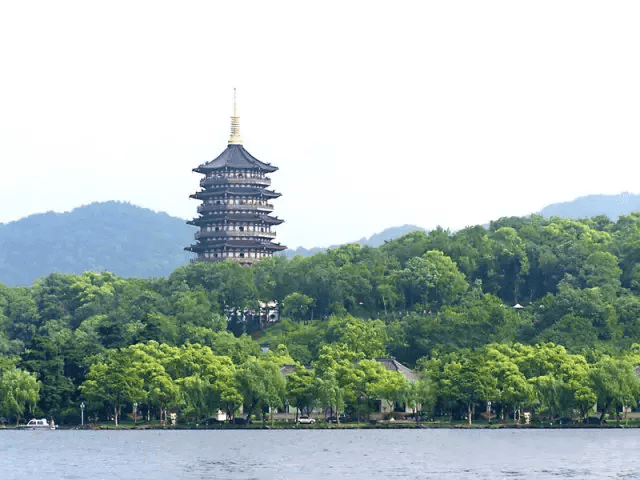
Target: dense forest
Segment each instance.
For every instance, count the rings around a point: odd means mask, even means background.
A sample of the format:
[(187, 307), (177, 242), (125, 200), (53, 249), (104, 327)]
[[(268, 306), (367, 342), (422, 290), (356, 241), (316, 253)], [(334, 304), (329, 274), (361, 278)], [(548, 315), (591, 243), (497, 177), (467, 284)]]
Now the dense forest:
[[(603, 421), (607, 412), (637, 405), (640, 389), (633, 367), (640, 364), (640, 212), (610, 220), (605, 216), (576, 220), (537, 216), (502, 218), (485, 227), (469, 227), (454, 233), (444, 230), (414, 231), (375, 248), (349, 244), (308, 257), (271, 257), (249, 269), (230, 262), (191, 264), (177, 268), (167, 277), (150, 279), (122, 278), (110, 273), (51, 274), (36, 281), (31, 287), (0, 287), (0, 412), (15, 422), (27, 415), (51, 415), (61, 422), (79, 422), (79, 402), (86, 401), (89, 415), (115, 416), (135, 403), (143, 405), (148, 418), (164, 415), (168, 409), (178, 409), (182, 418), (205, 418), (220, 409), (232, 415), (244, 404), (244, 416), (259, 415), (266, 407), (297, 406), (304, 410), (315, 406), (365, 416), (375, 401), (399, 402), (422, 411), (422, 415), (466, 416), (470, 423), (489, 401), (497, 415), (516, 420), (524, 409), (537, 415), (586, 417), (595, 403)], [(374, 359), (390, 356), (420, 372), (420, 381), (410, 382)], [(268, 302), (275, 302), (282, 320), (275, 323), (260, 311)], [(298, 365), (285, 379), (281, 373), (282, 365)]]

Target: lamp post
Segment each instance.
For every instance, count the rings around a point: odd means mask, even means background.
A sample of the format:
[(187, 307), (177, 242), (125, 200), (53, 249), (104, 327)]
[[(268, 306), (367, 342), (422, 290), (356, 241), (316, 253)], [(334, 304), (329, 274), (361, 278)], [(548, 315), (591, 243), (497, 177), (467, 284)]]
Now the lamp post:
[(84, 402), (84, 401), (80, 404), (81, 414), (81, 425), (84, 425), (84, 411), (86, 406)]
[(137, 423), (137, 410), (138, 404), (139, 403), (135, 402), (133, 404), (133, 409), (134, 409), (133, 413), (134, 419), (134, 424)]

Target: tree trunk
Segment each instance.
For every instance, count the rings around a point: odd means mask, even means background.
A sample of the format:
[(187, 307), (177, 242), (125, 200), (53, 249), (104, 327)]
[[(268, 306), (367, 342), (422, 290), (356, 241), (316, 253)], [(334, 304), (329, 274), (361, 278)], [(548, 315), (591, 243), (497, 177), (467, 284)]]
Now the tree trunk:
[(604, 421), (606, 413), (606, 410), (603, 410), (599, 420), (599, 424), (601, 425), (605, 422)]
[(118, 408), (114, 406), (114, 417), (115, 427), (118, 427), (118, 418), (119, 410)]
[(472, 423), (472, 408), (471, 404), (468, 404), (468, 423), (471, 427)]
[(608, 411), (609, 404), (607, 404), (603, 407), (602, 412), (602, 413), (600, 417), (600, 421), (599, 422), (601, 426), (604, 422), (605, 417), (606, 413), (607, 409)]

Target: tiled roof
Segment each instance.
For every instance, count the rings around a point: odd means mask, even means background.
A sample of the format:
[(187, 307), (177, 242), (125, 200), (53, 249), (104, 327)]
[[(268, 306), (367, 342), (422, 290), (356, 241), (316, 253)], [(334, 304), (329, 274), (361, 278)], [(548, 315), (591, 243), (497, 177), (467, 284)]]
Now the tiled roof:
[[(289, 364), (284, 364), (280, 369), (280, 371), (283, 376), (287, 376), (287, 375), (295, 372), (298, 366)], [(304, 368), (309, 371), (312, 370), (312, 366), (305, 365)]]
[(217, 158), (205, 163), (194, 169), (195, 172), (203, 173), (207, 171), (225, 168), (259, 170), (267, 172), (274, 172), (278, 168), (270, 164), (259, 161), (244, 149), (243, 145), (238, 145), (230, 144)]
[(276, 198), (282, 195), (281, 194), (264, 188), (242, 187), (235, 187), (226, 185), (222, 185), (217, 187), (210, 187), (195, 194), (190, 196), (196, 198), (203, 197), (226, 194), (235, 195), (239, 195), (260, 196), (270, 198)]
[(281, 251), (286, 249), (286, 247), (277, 243), (270, 242), (264, 243), (257, 242), (253, 239), (241, 241), (235, 240), (209, 240), (209, 242), (201, 242), (185, 247), (185, 250), (195, 252), (204, 251), (213, 248), (227, 247), (232, 248), (240, 248), (246, 251), (248, 249), (255, 249), (258, 251), (262, 250)]
[(405, 366), (396, 360), (392, 358), (376, 358), (376, 362), (377, 361), (383, 364), (387, 370), (396, 371), (402, 374), (407, 380), (411, 381), (415, 381), (419, 380), (419, 374)]

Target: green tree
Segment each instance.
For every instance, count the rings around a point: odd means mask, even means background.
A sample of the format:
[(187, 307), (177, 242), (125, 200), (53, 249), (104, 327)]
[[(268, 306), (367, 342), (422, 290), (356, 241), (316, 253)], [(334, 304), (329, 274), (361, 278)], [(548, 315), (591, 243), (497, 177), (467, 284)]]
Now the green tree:
[(497, 396), (497, 380), (491, 373), (491, 369), (481, 362), (478, 356), (463, 354), (456, 359), (448, 362), (444, 365), (439, 382), (439, 388), (445, 398), (459, 402), (467, 407), (467, 419), (470, 426), (474, 415), (474, 408), (476, 403), (481, 400), (486, 401)]
[(344, 387), (341, 386), (338, 380), (336, 371), (332, 369), (324, 370), (321, 376), (315, 375), (315, 395), (321, 405), (326, 408), (330, 408), (334, 413), (339, 424), (340, 422), (340, 414), (344, 411), (345, 405), (345, 396)]
[(606, 414), (612, 407), (617, 413), (624, 406), (637, 405), (638, 398), (640, 397), (640, 382), (633, 369), (633, 365), (626, 360), (613, 358), (608, 356), (603, 356), (593, 367), (590, 374), (592, 387), (597, 396), (597, 400), (598, 410), (601, 412), (600, 423), (603, 423)]
[(178, 385), (165, 369), (163, 363), (167, 358), (160, 345), (154, 341), (150, 341), (145, 344), (130, 345), (126, 350), (132, 359), (132, 366), (143, 379), (143, 397), (138, 399), (147, 403), (147, 418), (150, 419), (152, 410), (157, 406), (160, 411), (160, 418), (166, 422), (166, 412), (168, 407), (180, 405), (184, 400), (183, 395)]
[(479, 353), (483, 358), (484, 364), (490, 375), (496, 378), (496, 384), (497, 388), (495, 398), (488, 398), (494, 403), (499, 403), (504, 407), (511, 408), (514, 413), (514, 424), (518, 419), (518, 414), (521, 408), (531, 405), (534, 399), (534, 387), (520, 370), (517, 364), (514, 360), (514, 352), (506, 345), (491, 344), (484, 347)]
[(289, 373), (286, 377), (286, 398), (290, 405), (296, 407), (296, 422), (300, 410), (307, 415), (310, 414), (316, 400), (316, 380), (313, 372), (303, 367), (298, 365), (294, 372)]
[(297, 292), (295, 292), (286, 296), (283, 301), (283, 315), (284, 315), (296, 321), (301, 321), (306, 318), (309, 308), (313, 305), (314, 301), (311, 297)]
[(0, 403), (1, 411), (8, 415), (16, 417), (16, 424), (17, 426), (27, 407), (32, 408), (35, 406), (39, 399), (40, 384), (36, 379), (35, 375), (26, 371), (13, 367), (3, 369), (0, 373)]
[(384, 402), (393, 407), (397, 403), (404, 404), (407, 400), (406, 393), (407, 395), (408, 382), (404, 376), (398, 372), (387, 370), (380, 362), (373, 360), (362, 360), (357, 367), (357, 371), (361, 371), (363, 374), (360, 378), (360, 387), (370, 404), (372, 400), (377, 400)]
[(107, 404), (112, 408), (115, 425), (117, 428), (122, 406), (127, 402), (134, 402), (144, 398), (144, 381), (129, 355), (125, 352), (118, 350), (108, 350), (102, 358), (98, 358), (90, 365), (89, 370), (80, 389), (86, 398), (99, 404)]
[(244, 364), (239, 367), (236, 376), (239, 385), (239, 389), (243, 396), (245, 410), (248, 420), (258, 409), (267, 407), (274, 408), (283, 404), (285, 393), (285, 381), (277, 364), (269, 361), (260, 360), (256, 358), (249, 358)]
[(407, 382), (404, 397), (408, 407), (413, 409), (416, 422), (420, 421), (418, 413), (421, 413), (423, 416), (432, 414), (436, 401), (436, 391), (430, 378), (426, 377), (419, 380)]
[(538, 410), (551, 415), (570, 415), (573, 409), (584, 409), (585, 404), (594, 396), (587, 388), (589, 384), (589, 366), (585, 358), (578, 354), (569, 354), (563, 346), (548, 343), (540, 345), (530, 346), (514, 344), (510, 352), (515, 363), (534, 388), (533, 392)]
[(514, 304), (524, 280), (524, 276), (529, 272), (529, 262), (524, 243), (515, 229), (508, 227), (503, 227), (489, 233), (492, 250), (492, 265), (486, 283), (487, 290), (497, 295), (504, 301)]
[(163, 364), (167, 372), (179, 387), (185, 401), (185, 414), (201, 418), (214, 413), (219, 409), (224, 410), (231, 415), (243, 400), (236, 379), (236, 367), (229, 356), (215, 354), (209, 347), (196, 344), (188, 344), (180, 347), (160, 346), (164, 353)]
[(450, 304), (459, 299), (469, 286), (463, 275), (452, 260), (439, 251), (432, 250), (427, 252), (421, 257), (415, 257), (407, 261), (406, 268), (398, 273), (398, 281), (405, 293), (406, 306), (411, 306), (417, 303), (421, 303), (427, 308), (438, 310), (442, 305)]
[(380, 320), (365, 320), (359, 319), (350, 315), (341, 318), (334, 316), (330, 318), (326, 337), (328, 343), (344, 344), (348, 350), (363, 358), (370, 359), (378, 357), (382, 357), (386, 355), (386, 345), (388, 338), (385, 324)]

